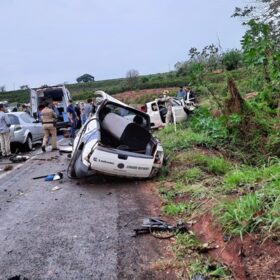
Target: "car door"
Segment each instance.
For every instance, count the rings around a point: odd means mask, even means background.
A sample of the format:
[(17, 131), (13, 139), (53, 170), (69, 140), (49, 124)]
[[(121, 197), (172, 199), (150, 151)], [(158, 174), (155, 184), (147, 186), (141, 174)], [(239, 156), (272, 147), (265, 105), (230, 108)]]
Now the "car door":
[(15, 142), (17, 140), (15, 136), (15, 132), (20, 129), (21, 129), (20, 125), (20, 121), (19, 121), (18, 117), (12, 114), (8, 114), (8, 116), (10, 120), (11, 125), (10, 128), (10, 135), (11, 139), (10, 140), (11, 142)]
[(32, 116), (36, 117), (37, 119), (38, 115), (38, 95), (36, 91), (32, 89), (30, 91), (30, 98), (31, 108)]
[(23, 113), (22, 115), (21, 113), (21, 118), (24, 122), (27, 129), (31, 132), (33, 140), (34, 141), (41, 139), (43, 134), (42, 129), (42, 124), (38, 122), (36, 122), (36, 120), (28, 114), (27, 113)]
[(150, 117), (151, 125), (152, 129), (154, 127), (158, 127), (163, 125), (162, 119), (160, 115), (160, 111), (157, 100), (146, 104), (147, 108), (147, 113)]
[(178, 123), (183, 121), (187, 119), (187, 115), (184, 109), (184, 108), (179, 100), (173, 99), (172, 100), (172, 110), (174, 121)]

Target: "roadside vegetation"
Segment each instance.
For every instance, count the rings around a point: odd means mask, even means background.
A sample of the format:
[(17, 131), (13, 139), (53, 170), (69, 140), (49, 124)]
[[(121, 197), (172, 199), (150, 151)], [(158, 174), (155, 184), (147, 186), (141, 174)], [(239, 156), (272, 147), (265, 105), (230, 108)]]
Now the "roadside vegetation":
[[(157, 135), (163, 144), (167, 159), (167, 164), (162, 170), (158, 180), (158, 192), (162, 199), (162, 212), (175, 220), (181, 220), (189, 225), (189, 232), (177, 235), (173, 243), (172, 250), (175, 256), (171, 263), (175, 268), (179, 279), (194, 279), (199, 276), (214, 278), (231, 279), (235, 277), (239, 268), (230, 267), (230, 263), (223, 263), (222, 250), (214, 257), (208, 252), (219, 249), (210, 247), (211, 242), (221, 244), (243, 244), (244, 239), (249, 240), (253, 235), (260, 245), (256, 248), (261, 256), (262, 244), (269, 240), (275, 246), (279, 246), (280, 240), (280, 114), (280, 91), (279, 78), (280, 52), (278, 40), (270, 26), (256, 20), (251, 19), (246, 23), (248, 28), (243, 38), (241, 51), (233, 50), (221, 55), (215, 46), (211, 45), (199, 51), (193, 47), (190, 51), (190, 60), (177, 65), (177, 75), (188, 75), (192, 77), (192, 85), (199, 94), (200, 106), (189, 118), (186, 122), (175, 127), (171, 125), (157, 132)], [(253, 271), (251, 276), (262, 274), (263, 267), (259, 267), (257, 271)], [(270, 268), (266, 279), (272, 279), (269, 275), (274, 272)], [(219, 68), (223, 70), (217, 74), (212, 73)], [(256, 256), (252, 256), (252, 262), (256, 261)], [(274, 259), (275, 264), (280, 260)]]
[[(225, 243), (238, 240), (243, 241), (248, 235), (255, 235), (260, 245), (269, 239), (278, 247), (280, 243), (280, 56), (279, 34), (274, 26), (251, 16), (249, 20), (243, 20), (247, 28), (242, 40), (242, 49), (222, 51), (220, 47), (211, 44), (200, 50), (192, 47), (189, 51), (189, 60), (177, 63), (173, 72), (142, 76), (135, 70), (130, 70), (127, 78), (82, 83), (67, 85), (75, 100), (83, 100), (92, 96), (94, 91), (101, 90), (114, 94), (133, 90), (134, 94), (122, 99), (126, 103), (140, 105), (157, 97), (159, 93), (149, 93), (137, 96), (137, 91), (144, 89), (169, 88), (171, 95), (175, 95), (177, 87), (190, 85), (199, 99), (199, 107), (184, 123), (167, 126), (156, 133), (164, 148), (167, 164), (162, 168), (158, 178), (158, 192), (162, 200), (162, 213), (174, 220), (182, 220), (190, 226), (189, 232), (177, 235), (172, 242), (173, 259), (168, 262), (164, 259), (156, 265), (160, 268), (173, 267), (179, 279), (195, 279), (194, 276), (202, 275), (211, 279), (233, 279), (235, 272), (228, 264), (210, 256), (209, 252), (218, 249), (215, 245), (215, 239), (201, 241), (206, 236), (199, 236), (192, 230), (192, 226), (199, 228), (198, 232), (204, 231), (203, 226), (205, 216), (216, 231), (216, 237), (221, 235)], [(17, 91), (0, 93), (1, 99), (13, 102), (26, 102), (28, 98), (28, 89)], [(248, 15), (248, 11), (237, 10), (235, 16)]]

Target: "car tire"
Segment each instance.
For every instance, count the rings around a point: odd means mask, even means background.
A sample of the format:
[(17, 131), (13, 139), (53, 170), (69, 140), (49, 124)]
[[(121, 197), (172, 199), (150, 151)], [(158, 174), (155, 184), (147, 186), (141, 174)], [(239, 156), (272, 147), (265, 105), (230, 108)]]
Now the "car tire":
[(88, 167), (83, 164), (82, 159), (82, 150), (77, 150), (74, 155), (72, 159), (71, 158), (70, 176), (72, 177), (79, 178), (86, 177), (88, 174)]
[(26, 140), (23, 146), (25, 147), (23, 148), (27, 151), (31, 151), (33, 147), (32, 139), (31, 135), (28, 135)]

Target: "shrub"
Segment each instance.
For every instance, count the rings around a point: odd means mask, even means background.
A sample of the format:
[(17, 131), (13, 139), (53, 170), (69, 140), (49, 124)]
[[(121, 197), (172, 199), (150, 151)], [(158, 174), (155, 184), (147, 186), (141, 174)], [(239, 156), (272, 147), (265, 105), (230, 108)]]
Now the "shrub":
[(240, 51), (236, 49), (233, 49), (226, 52), (222, 55), (222, 63), (226, 69), (226, 70), (231, 71), (236, 69), (241, 66), (242, 60), (242, 55), (241, 51)]

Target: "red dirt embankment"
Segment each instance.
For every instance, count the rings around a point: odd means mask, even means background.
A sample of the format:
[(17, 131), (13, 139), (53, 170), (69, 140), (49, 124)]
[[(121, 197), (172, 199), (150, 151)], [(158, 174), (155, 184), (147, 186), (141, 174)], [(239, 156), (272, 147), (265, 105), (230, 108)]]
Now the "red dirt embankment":
[(163, 91), (168, 90), (169, 92), (178, 90), (178, 88), (170, 87), (172, 88), (164, 88), (152, 89), (138, 90), (132, 91), (128, 91), (121, 93), (115, 94), (114, 97), (121, 101), (130, 98), (137, 98), (145, 95), (152, 94), (157, 94), (159, 95), (163, 93)]
[(280, 246), (278, 245), (270, 239), (262, 242), (257, 234), (248, 234), (244, 236), (243, 241), (238, 237), (236, 237), (227, 242), (224, 241), (224, 237), (222, 231), (218, 229), (214, 222), (213, 217), (209, 214), (202, 216), (192, 228), (201, 241), (206, 242), (212, 242), (220, 247), (218, 249), (210, 251), (209, 255), (218, 261), (227, 265), (232, 271), (234, 278), (239, 280), (258, 279), (280, 279)]

